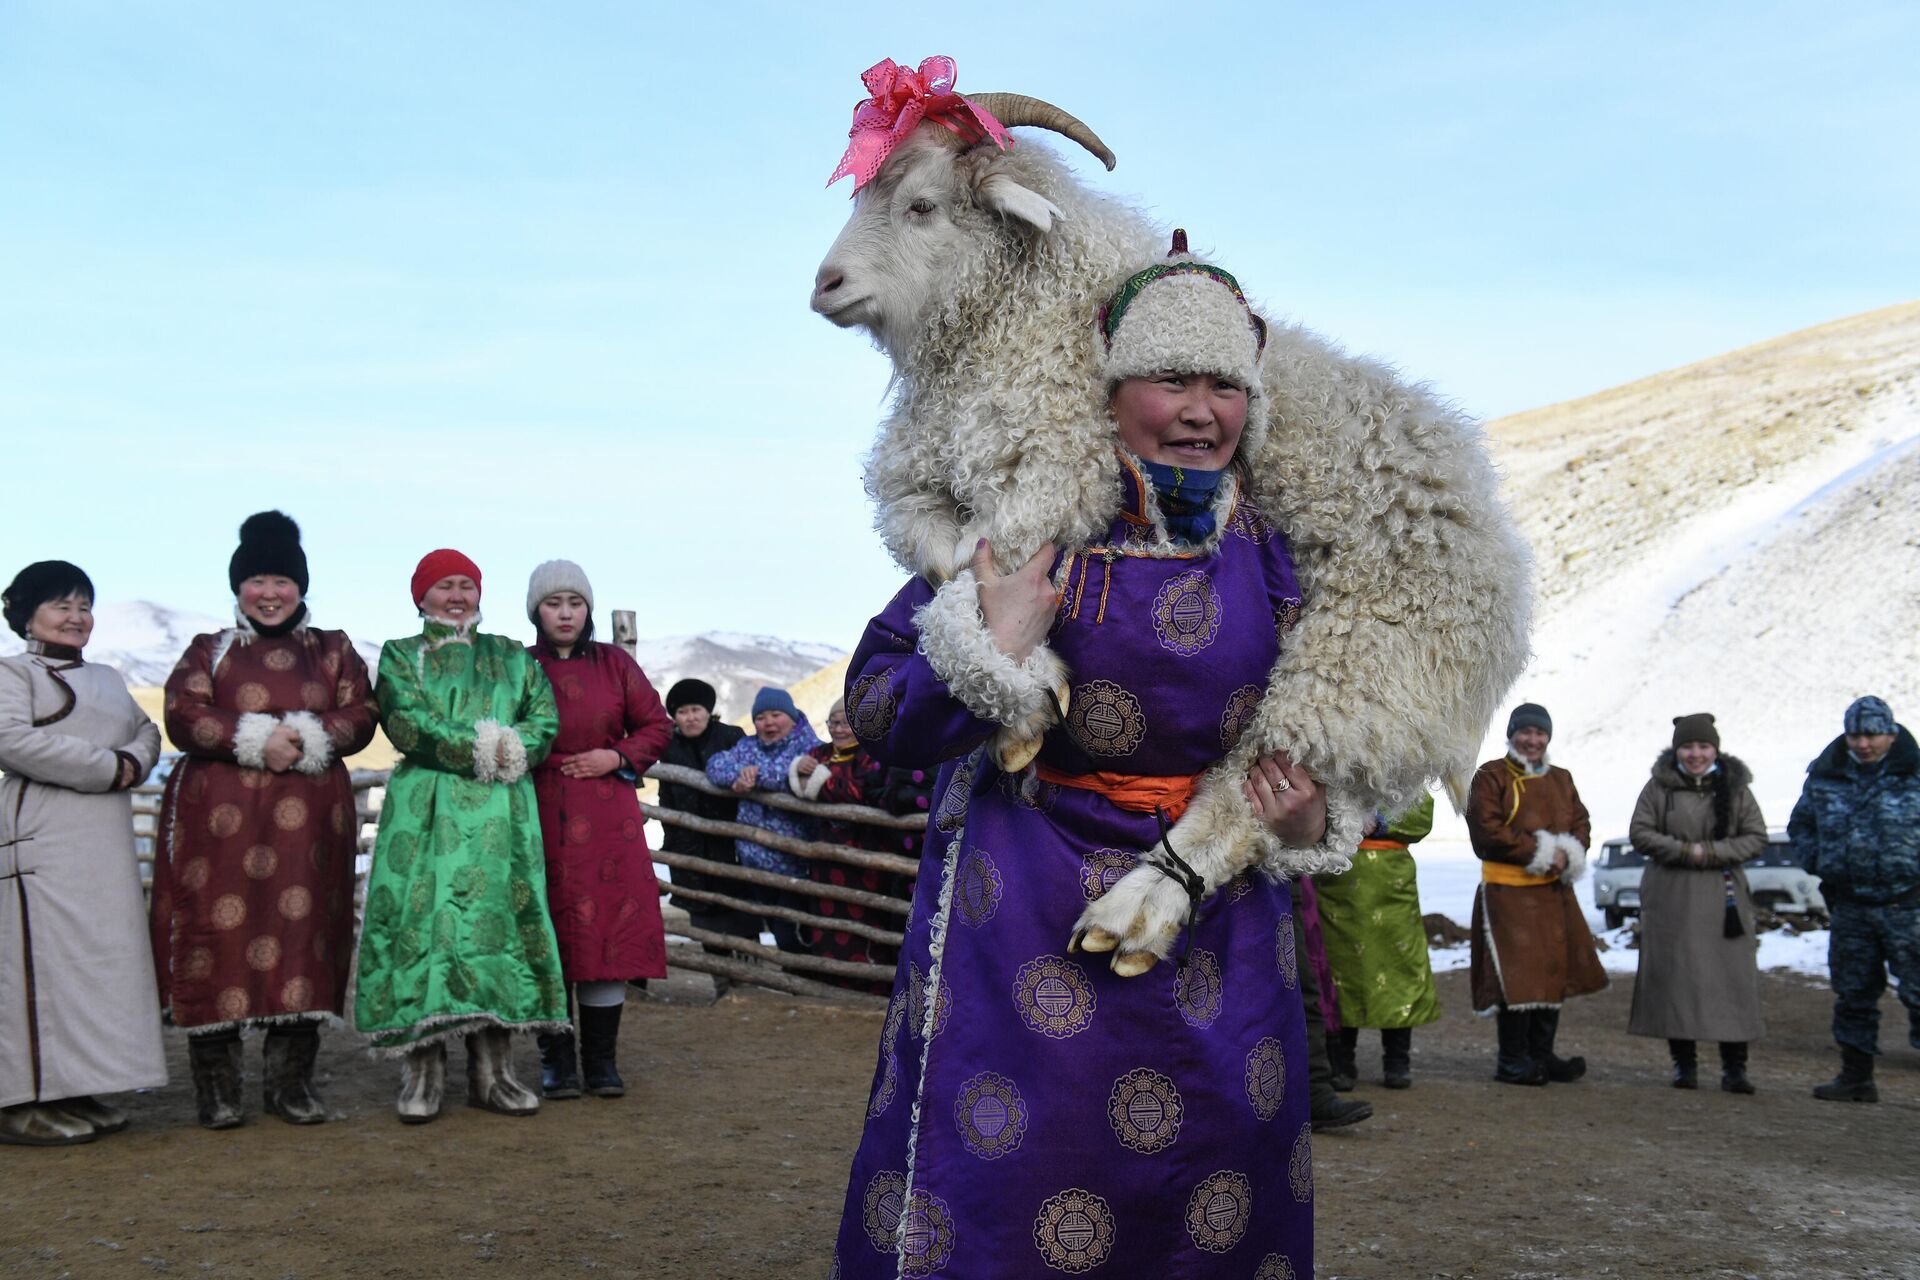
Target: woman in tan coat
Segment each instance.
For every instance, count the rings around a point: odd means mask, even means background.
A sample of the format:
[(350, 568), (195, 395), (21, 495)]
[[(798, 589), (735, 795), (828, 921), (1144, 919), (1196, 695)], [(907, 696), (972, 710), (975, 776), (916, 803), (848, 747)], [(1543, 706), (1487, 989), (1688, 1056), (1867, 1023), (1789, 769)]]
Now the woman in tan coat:
[(1673, 1087), (1697, 1088), (1696, 1040), (1719, 1041), (1723, 1090), (1746, 1095), (1755, 1091), (1746, 1074), (1748, 1042), (1763, 1035), (1751, 894), (1741, 865), (1764, 849), (1768, 830), (1750, 789), (1751, 771), (1736, 758), (1719, 754), (1719, 736), (1711, 713), (1675, 717), (1672, 747), (1660, 755), (1637, 802), (1629, 830), (1634, 848), (1648, 859), (1641, 885), (1640, 946), (1629, 1033), (1668, 1039), (1674, 1066)]
[(2, 596), (6, 621), (27, 643), (27, 652), (0, 660), (0, 874), (0, 1143), (47, 1146), (83, 1142), (127, 1127), (127, 1114), (94, 1096), (161, 1086), (167, 1078), (133, 837), (129, 790), (143, 781), (160, 754), (160, 733), (134, 702), (116, 670), (84, 661), (81, 653), (92, 632), (93, 585), (79, 568), (64, 561), (42, 561), (23, 569)]
[(1572, 885), (1585, 870), (1590, 837), (1589, 817), (1568, 770), (1550, 764), (1546, 756), (1553, 726), (1545, 708), (1529, 703), (1514, 709), (1507, 727), (1509, 754), (1481, 765), (1471, 784), (1466, 816), (1474, 853), (1483, 861), (1483, 880), (1474, 904), (1471, 949), (1471, 988), (1476, 1011), (1498, 1010), (1499, 1048), (1495, 1079), (1503, 1083), (1533, 1085), (1576, 1080), (1585, 1073), (1584, 1057), (1558, 1058), (1553, 1051), (1561, 1004), (1568, 998), (1601, 990), (1608, 983)]

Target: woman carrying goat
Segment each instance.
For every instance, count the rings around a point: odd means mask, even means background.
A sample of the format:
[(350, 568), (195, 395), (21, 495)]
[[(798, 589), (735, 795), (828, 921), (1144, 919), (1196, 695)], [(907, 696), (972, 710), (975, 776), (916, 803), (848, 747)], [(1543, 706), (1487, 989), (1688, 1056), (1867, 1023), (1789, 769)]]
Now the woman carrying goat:
[[(970, 571), (937, 591), (914, 578), (870, 625), (850, 665), (849, 721), (879, 759), (908, 767), (946, 763), (837, 1244), (837, 1276), (1083, 1272), (1120, 1257), (1128, 1274), (1158, 1273), (1229, 1254), (1237, 1275), (1311, 1275), (1312, 1187), (1304, 1032), (1294, 923), (1286, 888), (1249, 871), (1211, 893), (1164, 835), (1185, 809), (1201, 775), (1239, 740), (1296, 621), (1302, 600), (1287, 539), (1243, 495), (1245, 457), (1260, 444), (1267, 412), (1260, 376), (1265, 330), (1229, 273), (1185, 253), (1179, 237), (1173, 254), (1128, 276), (1100, 314), (1102, 364), (1122, 473), (1104, 535), (1061, 555), (1047, 545), (1016, 573), (998, 575), (983, 541)], [(1076, 920), (1138, 864), (1182, 884), (1193, 906), (1171, 965)], [(1327, 798), (1314, 779), (1283, 756), (1260, 757), (1241, 786), (1245, 804), (1288, 847), (1312, 847), (1327, 834)], [(1051, 695), (1032, 659), (1044, 643), (1070, 668), (1074, 684), (1063, 722), (1045, 734), (1032, 767), (1015, 769), (987, 743), (1035, 698)]]

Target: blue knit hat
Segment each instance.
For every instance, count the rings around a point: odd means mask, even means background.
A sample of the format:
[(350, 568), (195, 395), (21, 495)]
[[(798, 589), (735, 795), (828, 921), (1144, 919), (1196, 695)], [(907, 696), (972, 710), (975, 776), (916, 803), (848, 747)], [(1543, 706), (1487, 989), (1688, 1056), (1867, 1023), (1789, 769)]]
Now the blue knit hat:
[(1893, 714), (1887, 702), (1877, 696), (1867, 695), (1856, 699), (1848, 708), (1844, 717), (1844, 726), (1846, 735), (1866, 735), (1895, 734), (1896, 726)]
[(751, 713), (754, 718), (767, 711), (778, 711), (784, 713), (797, 723), (802, 718), (791, 696), (786, 690), (773, 686), (763, 686), (758, 691), (752, 705)]

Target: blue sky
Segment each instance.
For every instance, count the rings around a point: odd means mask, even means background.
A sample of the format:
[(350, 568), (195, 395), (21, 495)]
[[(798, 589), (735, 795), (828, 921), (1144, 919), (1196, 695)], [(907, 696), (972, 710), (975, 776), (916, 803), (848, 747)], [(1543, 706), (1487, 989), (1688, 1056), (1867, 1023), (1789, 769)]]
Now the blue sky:
[(587, 567), (602, 608), (635, 607), (645, 636), (726, 627), (850, 645), (898, 583), (872, 532), (859, 471), (887, 387), (884, 357), (806, 310), (812, 272), (847, 213), (849, 183), (826, 190), (867, 65), (953, 55), (961, 90), (1015, 90), (1053, 99), (1093, 124), (1121, 158), (1115, 174), (1083, 169), (1230, 264), (1263, 306), (1387, 359), (1488, 417), (1556, 401), (1847, 314), (1920, 297), (1920, 6), (1884, 5), (1031, 5), (904, 6), (112, 3), (0, 0), (0, 430), (6, 437), (0, 573), (51, 555), (87, 566), (105, 599), (141, 598), (221, 615), (230, 605), (223, 569), (245, 514), (279, 505), (304, 525), (319, 620), (375, 640), (413, 629), (406, 579), (422, 551), (453, 544), (483, 565), (494, 624), (515, 633), (531, 565), (561, 555)]

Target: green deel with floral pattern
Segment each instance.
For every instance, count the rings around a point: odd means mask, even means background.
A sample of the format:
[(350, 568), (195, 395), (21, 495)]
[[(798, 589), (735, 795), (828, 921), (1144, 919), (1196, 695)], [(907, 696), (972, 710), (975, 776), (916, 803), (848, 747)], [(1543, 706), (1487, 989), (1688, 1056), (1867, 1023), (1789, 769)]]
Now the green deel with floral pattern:
[[(547, 756), (559, 720), (551, 687), (537, 661), (517, 642), (428, 620), (421, 635), (389, 642), (382, 648), (376, 692), (384, 731), (402, 757), (393, 771), (383, 804), (368, 886), (359, 955), (354, 1022), (381, 1049), (397, 1051), (438, 1035), (495, 1025), (517, 1030), (559, 1029), (569, 1018), (559, 956), (547, 909), (543, 855), (531, 769)], [(509, 762), (498, 765), (499, 742), (507, 737)]]

